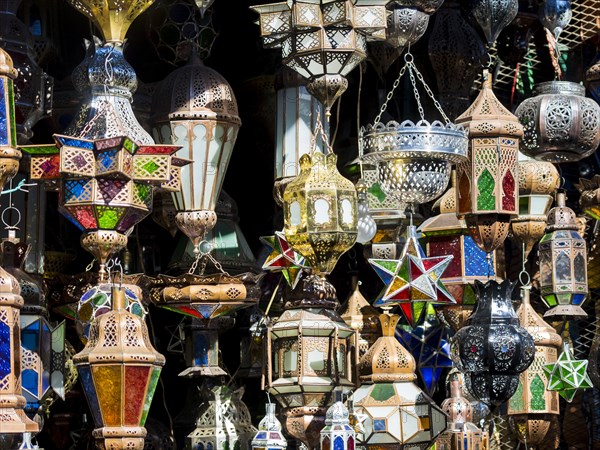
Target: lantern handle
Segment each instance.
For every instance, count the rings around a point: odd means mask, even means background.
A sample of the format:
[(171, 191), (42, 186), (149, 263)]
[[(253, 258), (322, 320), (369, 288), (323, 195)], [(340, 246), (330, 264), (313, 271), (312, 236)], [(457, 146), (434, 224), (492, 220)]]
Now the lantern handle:
[(526, 251), (525, 244), (523, 241), (522, 246), (522, 269), (520, 273), (519, 274), (519, 280), (521, 283), (523, 287), (530, 287), (531, 283), (531, 278), (529, 274), (526, 269)]

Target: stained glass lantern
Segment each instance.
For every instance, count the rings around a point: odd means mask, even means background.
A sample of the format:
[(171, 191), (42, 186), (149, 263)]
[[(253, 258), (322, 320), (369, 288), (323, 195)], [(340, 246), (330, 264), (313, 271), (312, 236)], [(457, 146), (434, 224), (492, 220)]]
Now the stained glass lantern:
[(530, 366), (535, 356), (535, 347), (533, 339), (525, 329), (519, 325), (519, 321), (511, 302), (511, 293), (515, 285), (509, 281), (498, 282), (491, 280), (484, 284), (476, 280), (475, 285), (478, 296), (478, 302), (472, 315), (467, 320), (467, 324), (456, 333), (452, 346), (452, 358), (458, 369), (465, 374), (469, 391), (478, 399), (490, 406), (499, 406), (510, 398), (516, 392), (519, 382), (519, 374)]
[(519, 153), (518, 161), (519, 181), (519, 216), (511, 220), (511, 229), (513, 237), (524, 246), (525, 255), (529, 254), (533, 247), (544, 235), (547, 221), (547, 215), (552, 204), (553, 195), (557, 189), (560, 181), (559, 173), (552, 163), (535, 160)]
[(165, 358), (153, 348), (149, 340), (148, 330), (143, 320), (125, 310), (125, 291), (115, 286), (112, 293), (113, 309), (95, 320), (92, 324), (88, 341), (84, 349), (73, 358), (77, 368), (96, 428), (93, 434), (97, 441), (98, 448), (110, 449), (115, 448), (143, 449), (146, 432), (144, 426), (161, 370), (165, 362)]
[(534, 90), (535, 96), (525, 100), (518, 106), (515, 112), (524, 128), (524, 136), (520, 145), (521, 152), (536, 159), (557, 163), (579, 161), (595, 152), (600, 142), (600, 106), (593, 100), (585, 97), (585, 87), (577, 83), (565, 81), (552, 81), (538, 84)]
[(547, 0), (540, 4), (540, 8), (538, 14), (541, 24), (554, 35), (555, 39), (558, 39), (561, 32), (569, 23), (572, 17), (572, 12), (571, 5), (569, 0)]
[(591, 380), (587, 372), (588, 360), (576, 360), (573, 356), (567, 334), (563, 341), (562, 351), (556, 362), (543, 365), (543, 369), (548, 381), (547, 389), (553, 391), (558, 391), (559, 395), (564, 398), (568, 403), (572, 402), (578, 390), (593, 388)]
[(356, 441), (355, 432), (349, 421), (349, 411), (342, 399), (342, 392), (338, 390), (335, 393), (335, 401), (327, 410), (324, 428), (320, 431), (321, 437), (320, 450), (354, 450)]
[(187, 64), (177, 69), (167, 76), (155, 93), (153, 101), (155, 139), (159, 142), (175, 144), (182, 148), (176, 156), (193, 161), (181, 169), (181, 189), (173, 193), (174, 204), (178, 212), (175, 218), (177, 225), (194, 244), (197, 254), (199, 243), (216, 223), (215, 209), (221, 190), (225, 175), (241, 123), (238, 113), (237, 103), (231, 86), (218, 72), (204, 65), (196, 54), (192, 54)]
[(251, 444), (252, 450), (285, 450), (287, 447), (287, 442), (282, 432), (282, 426), (275, 414), (275, 404), (271, 403), (266, 403), (266, 414), (260, 422), (258, 426), (258, 431), (254, 437)]
[(500, 1), (488, 0), (472, 0), (469, 5), (468, 10), (483, 31), (489, 46), (493, 45), (496, 41), (501, 31), (514, 20), (518, 12), (518, 0), (504, 0)]
[(533, 362), (530, 367), (519, 375), (519, 384), (515, 393), (508, 402), (507, 412), (512, 430), (521, 442), (529, 446), (537, 446), (543, 443), (548, 432), (559, 413), (559, 397), (556, 391), (547, 390), (548, 383), (543, 368), (545, 364), (556, 363), (562, 340), (555, 330), (542, 319), (530, 304), (530, 288), (521, 288), (522, 303), (517, 311), (517, 315), (521, 324), (533, 338), (535, 345), (535, 354)]
[(286, 303), (284, 312), (268, 326), (265, 353), (271, 356), (266, 360), (265, 373), (265, 386), (283, 407), (282, 414), (285, 419), (284, 424), (288, 433), (311, 448), (318, 448), (320, 440), (320, 431), (324, 424), (327, 407), (331, 400), (333, 391), (336, 386), (348, 389), (354, 387), (354, 375), (357, 355), (353, 348), (356, 332), (341, 319), (335, 310), (338, 305), (333, 286), (324, 279), (313, 274), (303, 278), (294, 290), (286, 289), (284, 296)]
[(355, 244), (357, 233), (357, 196), (355, 186), (339, 173), (336, 166), (337, 158), (332, 152), (327, 155), (315, 151), (312, 157), (307, 154), (300, 157), (301, 173), (287, 185), (283, 196), (284, 224), (284, 234), (292, 248), (306, 258), (308, 264), (316, 273), (327, 274), (332, 271), (340, 256)]
[(581, 178), (579, 179), (579, 183), (574, 186), (580, 191), (580, 197), (579, 202), (583, 212), (590, 217), (597, 220), (600, 219), (600, 175), (594, 175), (590, 180)]
[(588, 294), (587, 273), (587, 249), (585, 241), (578, 232), (578, 226), (574, 211), (566, 206), (566, 196), (564, 192), (558, 192), (556, 198), (556, 207), (552, 208), (548, 215), (548, 224), (546, 228), (546, 233), (541, 240), (539, 246), (540, 276), (540, 292), (543, 300), (550, 309), (544, 316), (588, 316), (581, 307)]
[(346, 75), (362, 61), (366, 58), (366, 37), (379, 33), (386, 27), (385, 0), (338, 0), (330, 1), (292, 0), (294, 1), (252, 6), (253, 10), (260, 14), (259, 24), (264, 46), (272, 48), (282, 48), (283, 63), (308, 80), (307, 90), (324, 104), (328, 115), (331, 107), (348, 86)]
[(353, 402), (356, 413), (366, 416), (363, 422), (364, 433), (359, 438), (359, 444), (367, 449), (428, 449), (436, 438), (446, 429), (446, 416), (442, 411), (414, 382), (416, 378), (414, 357), (394, 338), (394, 332), (399, 316), (395, 315), (381, 314), (380, 319), (382, 327), (382, 335), (362, 358), (359, 365), (361, 385), (353, 394)]
[(14, 86), (13, 81), (17, 76), (17, 72), (13, 65), (12, 59), (5, 51), (0, 48), (0, 170), (0, 187), (4, 186), (8, 180), (12, 179), (16, 174), (18, 169), (21, 152), (16, 148), (17, 140), (14, 99)]
[(465, 220), (472, 238), (481, 249), (489, 253), (501, 245), (508, 234), (510, 219), (519, 213), (518, 193), (518, 174), (517, 157), (520, 139), (523, 135), (523, 129), (514, 115), (503, 106), (493, 93), (491, 77), (488, 73), (478, 96), (471, 106), (455, 122), (464, 125), (469, 130), (469, 159), (457, 166), (457, 215)]

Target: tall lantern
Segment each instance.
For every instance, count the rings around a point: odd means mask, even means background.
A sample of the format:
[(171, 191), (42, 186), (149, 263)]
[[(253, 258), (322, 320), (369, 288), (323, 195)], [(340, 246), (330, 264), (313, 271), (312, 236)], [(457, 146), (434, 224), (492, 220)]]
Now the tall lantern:
[(177, 153), (177, 157), (192, 160), (191, 164), (181, 169), (181, 190), (173, 193), (175, 207), (178, 212), (175, 218), (178, 227), (188, 236), (195, 246), (195, 253), (199, 252), (198, 246), (208, 231), (214, 227), (217, 218), (214, 211), (241, 123), (238, 113), (237, 103), (233, 91), (227, 81), (216, 71), (205, 66), (197, 55), (193, 54), (187, 64), (168, 75), (154, 95), (153, 108), (155, 112), (154, 125), (154, 133), (157, 140), (164, 143), (172, 143), (183, 148)]
[(489, 253), (500, 246), (508, 234), (510, 219), (519, 213), (518, 191), (518, 174), (517, 157), (520, 139), (523, 135), (523, 130), (516, 117), (501, 104), (492, 91), (492, 77), (486, 73), (486, 78), (478, 96), (471, 106), (455, 121), (469, 129), (469, 157), (467, 161), (457, 166), (457, 215), (465, 220), (474, 241), (481, 249)]
[(118, 448), (143, 449), (146, 432), (144, 426), (165, 358), (152, 347), (146, 325), (139, 317), (125, 310), (125, 290), (114, 286), (112, 294), (113, 310), (94, 320), (86, 347), (74, 357), (74, 362), (78, 370), (86, 397), (91, 410), (96, 428), (93, 433), (99, 448), (108, 450)]
[(586, 243), (579, 233), (575, 213), (566, 206), (566, 196), (564, 192), (557, 192), (556, 207), (552, 208), (548, 215), (548, 224), (546, 228), (546, 233), (541, 240), (539, 246), (540, 276), (540, 289), (542, 298), (550, 309), (544, 316), (588, 316), (581, 306), (588, 295), (587, 270), (587, 250)]
[(517, 312), (521, 324), (533, 338), (535, 345), (535, 354), (533, 362), (530, 367), (519, 375), (519, 384), (515, 393), (508, 403), (507, 413), (511, 427), (520, 441), (528, 446), (537, 446), (541, 444), (552, 424), (557, 420), (559, 412), (559, 392), (547, 390), (547, 381), (543, 368), (544, 364), (556, 363), (562, 340), (555, 330), (539, 316), (530, 303), (530, 287), (523, 287), (521, 291), (522, 303)]

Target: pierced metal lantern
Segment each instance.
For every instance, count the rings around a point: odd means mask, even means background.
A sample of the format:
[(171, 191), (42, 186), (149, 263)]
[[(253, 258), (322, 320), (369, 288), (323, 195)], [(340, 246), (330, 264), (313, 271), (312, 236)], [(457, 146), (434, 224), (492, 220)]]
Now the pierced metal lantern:
[(546, 233), (540, 242), (539, 247), (540, 275), (540, 290), (542, 298), (550, 310), (546, 312), (544, 316), (588, 316), (581, 307), (588, 294), (587, 271), (587, 248), (586, 243), (579, 233), (575, 213), (566, 206), (566, 196), (564, 192), (557, 192), (556, 207), (552, 208), (548, 215), (548, 224), (546, 228)]
[(592, 218), (598, 220), (600, 219), (600, 175), (594, 175), (590, 180), (581, 178), (579, 179), (579, 183), (574, 186), (580, 191), (580, 196), (579, 203), (583, 212)]
[(301, 173), (287, 185), (283, 196), (284, 226), (284, 234), (289, 244), (304, 257), (315, 272), (321, 274), (327, 274), (332, 271), (340, 256), (355, 244), (357, 233), (357, 196), (355, 186), (339, 173), (336, 166), (337, 158), (332, 152), (326, 156), (316, 151), (311, 157), (307, 153), (300, 158)]
[(73, 358), (78, 370), (96, 428), (93, 435), (97, 440), (98, 447), (108, 450), (115, 448), (143, 449), (145, 433), (144, 425), (165, 358), (154, 349), (150, 342), (147, 327), (143, 320), (125, 310), (125, 291), (114, 286), (112, 294), (113, 302), (113, 310), (94, 321), (90, 330), (90, 336), (85, 348)]
[(500, 283), (490, 279), (486, 284), (476, 281), (475, 285), (478, 296), (478, 303), (467, 324), (456, 333), (452, 346), (452, 358), (458, 369), (465, 374), (469, 391), (477, 398), (488, 405), (499, 406), (510, 398), (516, 391), (519, 381), (519, 374), (529, 367), (534, 359), (535, 351), (534, 341), (527, 331), (521, 327), (511, 302), (511, 294), (515, 284), (507, 280)]
[(215, 207), (220, 194), (225, 175), (241, 123), (238, 113), (237, 103), (231, 86), (218, 72), (206, 66), (194, 53), (186, 65), (173, 71), (162, 83), (154, 95), (153, 108), (155, 113), (153, 130), (157, 142), (172, 143), (183, 149), (177, 153), (177, 157), (190, 160), (191, 164), (181, 168), (181, 189), (173, 193), (174, 204), (178, 212), (175, 218), (177, 225), (193, 243), (197, 252), (199, 243), (216, 223)]
[(252, 441), (251, 446), (252, 450), (285, 450), (287, 447), (287, 442), (282, 432), (282, 426), (275, 414), (275, 404), (271, 403), (266, 403), (266, 414), (260, 422), (258, 426), (258, 430)]
[(342, 400), (342, 391), (335, 391), (336, 397), (334, 402), (328, 409), (326, 414), (325, 425), (321, 431), (320, 450), (354, 450), (356, 442), (355, 430), (350, 424), (348, 409)]
[(455, 123), (464, 125), (469, 131), (469, 159), (457, 166), (457, 215), (465, 220), (472, 238), (481, 249), (489, 253), (501, 245), (508, 234), (510, 219), (518, 214), (518, 175), (517, 159), (519, 140), (523, 135), (523, 129), (514, 115), (503, 106), (493, 93), (491, 76), (487, 75), (480, 92), (473, 104), (457, 119)]
[(399, 318), (397, 315), (381, 314), (380, 319), (382, 330), (382, 335), (362, 358), (359, 365), (361, 385), (353, 394), (353, 402), (356, 413), (364, 416), (362, 436), (358, 436), (360, 445), (371, 450), (381, 449), (398, 450), (405, 448), (426, 449), (430, 447), (435, 439), (446, 429), (446, 416), (442, 411), (414, 382), (416, 378), (414, 358), (398, 341), (393, 335)]
[(515, 112), (524, 129), (524, 136), (520, 144), (521, 152), (536, 159), (557, 163), (579, 161), (595, 152), (600, 142), (600, 106), (593, 100), (585, 97), (585, 87), (577, 83), (565, 81), (552, 81), (538, 84), (533, 92), (537, 95), (525, 100), (518, 106)]
[(471, 0), (468, 9), (470, 13), (481, 28), (487, 40), (488, 45), (493, 45), (497, 39), (502, 30), (515, 19), (518, 12), (518, 0), (505, 0), (501, 1), (487, 0)]
[(557, 41), (560, 34), (565, 27), (570, 23), (572, 16), (571, 4), (569, 0), (546, 0), (540, 4), (538, 16), (542, 25), (552, 33)]
[(559, 397), (556, 391), (547, 390), (547, 381), (543, 368), (544, 364), (556, 363), (562, 340), (555, 330), (542, 319), (530, 304), (530, 288), (521, 288), (522, 303), (517, 311), (517, 315), (521, 324), (533, 338), (535, 345), (535, 354), (533, 362), (530, 367), (519, 375), (519, 384), (515, 393), (508, 402), (507, 414), (512, 429), (520, 441), (526, 445), (536, 447), (544, 442), (546, 435), (559, 413)]

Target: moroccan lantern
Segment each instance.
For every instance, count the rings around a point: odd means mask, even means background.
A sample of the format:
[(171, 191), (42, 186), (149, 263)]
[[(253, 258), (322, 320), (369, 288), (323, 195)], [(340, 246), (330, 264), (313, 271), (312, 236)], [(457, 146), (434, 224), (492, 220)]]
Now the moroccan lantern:
[(528, 446), (539, 446), (544, 440), (546, 435), (559, 413), (558, 392), (547, 390), (547, 381), (543, 369), (544, 364), (556, 362), (562, 340), (555, 330), (542, 319), (530, 304), (530, 287), (522, 287), (521, 292), (522, 303), (517, 311), (517, 315), (521, 324), (533, 338), (535, 346), (535, 354), (533, 362), (530, 367), (519, 375), (519, 384), (515, 393), (508, 402), (507, 414), (512, 429), (520, 441)]
[(535, 351), (534, 341), (527, 331), (520, 324), (511, 302), (511, 294), (515, 284), (507, 280), (500, 283), (490, 279), (486, 284), (476, 281), (475, 285), (478, 296), (478, 302), (472, 315), (466, 320), (466, 325), (455, 334), (452, 346), (452, 358), (458, 369), (465, 374), (469, 389), (475, 397), (490, 406), (499, 406), (510, 398), (516, 391), (519, 381), (519, 374), (529, 367), (534, 359)]
[(328, 409), (326, 414), (325, 425), (321, 431), (320, 450), (354, 450), (356, 442), (355, 430), (350, 423), (349, 416), (350, 412), (342, 400), (342, 392), (338, 390), (335, 393), (335, 401)]
[(578, 360), (573, 357), (572, 350), (568, 341), (569, 337), (568, 332), (564, 332), (563, 339), (562, 351), (556, 362), (552, 363), (544, 364), (543, 369), (548, 381), (547, 389), (551, 391), (558, 391), (559, 395), (565, 399), (569, 404), (573, 400), (578, 391), (582, 389), (588, 389), (593, 387), (592, 383), (587, 371), (589, 360)]
[(284, 226), (284, 234), (292, 248), (306, 258), (309, 266), (318, 274), (330, 274), (340, 256), (355, 244), (357, 233), (357, 196), (355, 186), (339, 173), (336, 166), (337, 158), (332, 152), (327, 155), (316, 152), (311, 157), (307, 153), (300, 158), (301, 173), (287, 185), (283, 196)]
[(592, 154), (597, 148), (600, 142), (600, 106), (593, 100), (585, 97), (585, 87), (577, 83), (565, 81), (552, 81), (538, 84), (534, 92), (536, 96), (526, 99), (516, 109), (515, 113), (524, 129), (524, 135), (520, 145), (521, 152), (533, 158), (556, 163), (578, 161)]
[(433, 442), (446, 428), (446, 416), (442, 411), (414, 382), (416, 378), (414, 358), (398, 341), (393, 335), (399, 318), (397, 315), (381, 314), (382, 335), (361, 359), (359, 366), (361, 385), (353, 394), (353, 402), (356, 413), (364, 415), (365, 419), (362, 424), (364, 431), (358, 442), (368, 450), (383, 449), (398, 450), (404, 448), (429, 448)]
[(518, 214), (518, 176), (517, 157), (520, 139), (523, 135), (523, 130), (516, 117), (501, 104), (494, 94), (492, 88), (492, 77), (485, 72), (485, 80), (478, 96), (471, 106), (455, 122), (463, 125), (469, 130), (469, 159), (457, 166), (457, 216), (464, 218), (474, 242), (488, 254), (501, 245), (508, 234), (510, 219)]
[(282, 432), (282, 426), (275, 413), (275, 404), (271, 403), (266, 403), (266, 414), (260, 422), (258, 426), (258, 430), (252, 441), (251, 446), (252, 450), (285, 450), (287, 447), (287, 442)]
[(187, 64), (168, 75), (154, 95), (153, 108), (155, 113), (154, 128), (155, 139), (160, 142), (171, 143), (183, 148), (177, 153), (177, 157), (191, 160), (191, 164), (181, 168), (181, 189), (173, 193), (174, 204), (178, 212), (175, 218), (177, 225), (194, 244), (196, 255), (199, 251), (198, 246), (208, 232), (216, 223), (215, 207), (220, 194), (225, 175), (241, 123), (234, 94), (228, 82), (216, 71), (205, 66), (197, 55), (193, 54)]
[(597, 57), (593, 64), (586, 70), (585, 79), (587, 88), (588, 88), (592, 96), (596, 101), (600, 101), (600, 58)]
[(286, 303), (284, 312), (267, 327), (266, 348), (265, 386), (283, 407), (282, 415), (285, 419), (284, 425), (290, 435), (301, 441), (311, 449), (318, 448), (320, 441), (319, 431), (323, 428), (327, 407), (332, 399), (332, 392), (336, 386), (347, 389), (355, 386), (353, 378), (356, 362), (356, 353), (353, 349), (355, 342), (355, 331), (343, 321), (335, 311), (338, 304), (333, 286), (324, 279), (313, 274), (303, 278), (294, 290), (287, 288), (284, 297)]
[(600, 219), (600, 175), (594, 175), (590, 180), (581, 178), (579, 179), (579, 183), (574, 186), (580, 191), (580, 197), (579, 201), (582, 211), (590, 217), (597, 220)]
[(113, 310), (95, 320), (91, 326), (89, 339), (84, 349), (74, 357), (74, 362), (78, 370), (96, 428), (93, 434), (97, 441), (98, 447), (106, 450), (116, 448), (143, 449), (146, 432), (144, 426), (161, 370), (165, 362), (164, 357), (155, 350), (149, 341), (148, 330), (143, 320), (125, 310), (125, 291), (115, 286), (112, 293), (113, 303)]
[(546, 0), (540, 4), (538, 16), (543, 26), (553, 34), (556, 40), (558, 40), (559, 36), (562, 31), (569, 23), (572, 17), (572, 12), (571, 5), (569, 0)]
[(581, 307), (588, 294), (587, 273), (587, 250), (586, 243), (579, 233), (575, 213), (566, 206), (566, 196), (564, 192), (558, 192), (556, 198), (556, 206), (550, 210), (545, 234), (539, 244), (540, 278), (540, 291), (542, 299), (550, 309), (544, 316), (588, 316)]
[(489, 46), (493, 45), (496, 41), (501, 31), (514, 20), (518, 12), (518, 0), (505, 0), (501, 1), (485, 0), (472, 0), (468, 8), (470, 13), (483, 31)]

